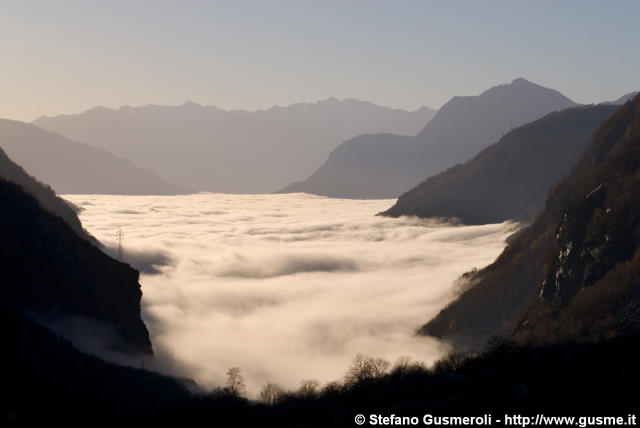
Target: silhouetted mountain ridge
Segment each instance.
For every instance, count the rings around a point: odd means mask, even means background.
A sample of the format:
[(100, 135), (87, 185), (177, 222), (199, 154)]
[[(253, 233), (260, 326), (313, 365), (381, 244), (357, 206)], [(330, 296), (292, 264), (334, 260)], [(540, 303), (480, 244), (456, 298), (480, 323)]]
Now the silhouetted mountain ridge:
[(345, 142), (333, 151), (325, 163), (306, 180), (291, 184), (278, 192), (304, 192), (335, 197), (362, 198), (393, 198), (418, 184), (427, 177), (468, 159), (513, 128), (537, 119), (548, 113), (578, 105), (556, 91), (537, 85), (520, 78), (507, 85), (502, 85), (488, 89), (478, 96), (455, 97), (445, 104), (415, 137), (407, 137), (388, 134), (361, 135)]
[(319, 166), (329, 153), (344, 140), (365, 132), (390, 132), (414, 135), (433, 117), (435, 111), (425, 107), (412, 112), (378, 106), (373, 103), (351, 99), (342, 100), (333, 97), (314, 103), (298, 103), (283, 107), (275, 106), (268, 109), (252, 111), (240, 110), (227, 111), (213, 106), (203, 106), (189, 101), (179, 106), (148, 105), (139, 107), (124, 106), (117, 109), (93, 108), (81, 114), (39, 118), (32, 123), (76, 140), (85, 142), (131, 160), (140, 165), (158, 172), (172, 181), (200, 190), (230, 193), (267, 193), (308, 175)]
[(15, 183), (34, 196), (42, 206), (43, 208), (60, 217), (80, 236), (90, 240), (94, 240), (86, 232), (83, 228), (77, 216), (76, 207), (57, 196), (51, 187), (40, 182), (30, 175), (21, 167), (12, 161), (0, 147), (0, 178)]
[(459, 164), (429, 178), (400, 197), (393, 207), (382, 214), (391, 216), (412, 215), (423, 217), (455, 217), (468, 224), (498, 223), (507, 220), (530, 221), (543, 207), (549, 187), (567, 173), (588, 145), (601, 122), (617, 111), (617, 106), (598, 105), (573, 108), (549, 114), (538, 120), (515, 129), (507, 134), (496, 143), (484, 149), (471, 160), (463, 164)]
[(153, 172), (138, 167), (131, 162), (89, 145), (70, 140), (60, 135), (23, 122), (0, 119), (0, 145), (11, 159), (21, 165), (38, 179), (49, 184), (57, 193), (94, 194), (176, 194), (189, 193), (189, 189), (167, 183)]

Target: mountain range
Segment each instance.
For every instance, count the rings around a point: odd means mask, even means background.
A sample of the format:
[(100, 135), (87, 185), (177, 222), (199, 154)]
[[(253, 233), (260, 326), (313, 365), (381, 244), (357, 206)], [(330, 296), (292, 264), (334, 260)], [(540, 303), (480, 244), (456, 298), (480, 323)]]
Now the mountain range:
[(439, 174), (432, 176), (411, 190), (401, 195), (393, 207), (383, 213), (388, 216), (413, 215), (421, 217), (455, 217), (467, 224), (499, 223), (509, 219), (528, 222), (543, 208), (547, 193), (550, 187), (570, 170), (582, 153), (590, 143), (595, 132), (603, 121), (614, 113), (618, 107), (613, 105), (597, 105), (576, 107), (551, 113), (540, 119), (515, 129), (465, 163), (456, 165)]
[(393, 198), (430, 176), (460, 162), (464, 162), (514, 128), (537, 119), (551, 112), (578, 105), (558, 92), (532, 83), (519, 77), (509, 84), (493, 87), (477, 96), (455, 97), (445, 104), (417, 135), (412, 137), (389, 134), (363, 134), (343, 143), (330, 154), (326, 162), (307, 179), (287, 186), (279, 192), (304, 192), (334, 197), (359, 198)]
[(152, 105), (114, 109), (97, 107), (80, 114), (38, 118), (32, 124), (61, 134), (71, 139), (84, 142), (130, 160), (143, 167), (157, 172), (170, 181), (198, 190), (231, 193), (269, 193), (303, 178), (319, 167), (328, 154), (343, 141), (365, 132), (392, 132), (414, 136), (435, 114), (434, 110), (424, 107), (412, 112), (378, 106), (372, 103), (350, 99), (339, 101), (335, 97), (314, 103), (301, 103), (250, 112), (242, 110), (227, 111), (211, 106), (203, 106), (190, 102), (177, 106), (162, 106)]
[(168, 183), (153, 172), (139, 167), (128, 160), (115, 156), (104, 150), (68, 139), (58, 134), (23, 122), (0, 119), (0, 146), (10, 158), (22, 166), (39, 180), (48, 184), (58, 193), (93, 194), (178, 194), (191, 192), (187, 188)]
[[(346, 373), (357, 372), (353, 380), (332, 382), (322, 388), (282, 391), (269, 402), (254, 402), (222, 388), (205, 391), (191, 381), (164, 376), (141, 368), (116, 366), (77, 350), (78, 343), (64, 338), (48, 322), (69, 317), (99, 323), (109, 332), (107, 347), (116, 351), (151, 358), (151, 343), (140, 313), (139, 272), (109, 257), (86, 239), (72, 208), (0, 151), (0, 256), (3, 261), (3, 280), (0, 285), (0, 333), (3, 343), (0, 365), (4, 370), (0, 387), (0, 417), (11, 426), (61, 425), (78, 426), (152, 425), (204, 426), (213, 420), (224, 426), (352, 426), (354, 409), (365, 414), (419, 415), (427, 409), (434, 415), (479, 415), (487, 412), (497, 414), (529, 411), (553, 414), (584, 414), (586, 408), (597, 414), (628, 415), (637, 408), (640, 352), (640, 210), (640, 95), (618, 109), (602, 106), (576, 108), (553, 114), (511, 134), (540, 138), (574, 123), (579, 129), (574, 136), (586, 132), (584, 125), (595, 115), (616, 110), (600, 127), (570, 173), (550, 188), (544, 209), (529, 226), (514, 236), (496, 262), (482, 270), (466, 274), (460, 297), (420, 330), (454, 343), (457, 348), (481, 351), (468, 357), (455, 352), (430, 367), (401, 358), (390, 368), (357, 366), (358, 357)], [(529, 138), (510, 140), (507, 136), (494, 147), (530, 147)]]
[(505, 336), (530, 344), (564, 343), (574, 341), (597, 341), (636, 331), (640, 328), (640, 294), (638, 288), (640, 273), (640, 212), (637, 207), (640, 196), (640, 96), (636, 96), (602, 124), (590, 144), (568, 176), (551, 187), (544, 209), (530, 226), (518, 233), (495, 262), (482, 270), (465, 274), (465, 286), (459, 297), (421, 328), (420, 333), (451, 341), (459, 347), (481, 348), (491, 336)]

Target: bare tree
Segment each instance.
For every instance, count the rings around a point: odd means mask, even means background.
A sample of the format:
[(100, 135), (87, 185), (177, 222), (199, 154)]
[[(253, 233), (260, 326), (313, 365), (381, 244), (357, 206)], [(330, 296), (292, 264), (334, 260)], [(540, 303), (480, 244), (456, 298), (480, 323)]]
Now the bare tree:
[(390, 366), (389, 361), (378, 357), (374, 357), (376, 358), (371, 358), (369, 363), (371, 368), (371, 374), (373, 378), (379, 378), (383, 376), (388, 370)]
[(352, 362), (352, 364), (345, 374), (344, 379), (345, 384), (356, 384), (382, 377), (390, 367), (390, 363), (386, 360), (380, 358), (368, 356), (358, 353)]
[(242, 396), (245, 391), (245, 385), (244, 380), (239, 367), (233, 367), (228, 369), (226, 373), (225, 391), (232, 395), (237, 396)]
[(462, 366), (466, 359), (465, 355), (453, 351), (444, 358), (436, 362), (433, 369), (437, 372), (454, 372)]
[(262, 402), (268, 405), (274, 405), (278, 403), (283, 396), (285, 392), (283, 388), (276, 384), (272, 383), (266, 383), (260, 393), (259, 397)]
[(315, 397), (318, 392), (320, 384), (317, 380), (303, 380), (299, 389), (298, 390), (298, 394), (303, 397)]
[(411, 368), (412, 364), (411, 363), (411, 358), (407, 356), (400, 356), (396, 361), (393, 366), (392, 371), (393, 373), (402, 377), (406, 376)]

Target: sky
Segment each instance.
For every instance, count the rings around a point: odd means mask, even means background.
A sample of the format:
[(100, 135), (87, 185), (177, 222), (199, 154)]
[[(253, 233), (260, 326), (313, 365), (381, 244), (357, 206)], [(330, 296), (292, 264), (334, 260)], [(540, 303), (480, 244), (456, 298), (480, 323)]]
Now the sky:
[(521, 77), (560, 91), (577, 102), (588, 103), (610, 100), (638, 89), (640, 32), (637, 28), (640, 1), (576, 1), (408, 1), (347, 0), (299, 1), (258, 0), (206, 1), (120, 0), (100, 1), (0, 0), (0, 71), (0, 118), (30, 121), (42, 115), (78, 113), (100, 104), (109, 107), (151, 104), (178, 105), (188, 100), (227, 109), (257, 109), (334, 97), (360, 99), (395, 108), (412, 110), (424, 105), (437, 109), (454, 95), (475, 95), (490, 87)]
[[(156, 358), (145, 366), (194, 379), (203, 387), (221, 386), (228, 368), (240, 366), (249, 392), (253, 397), (265, 382), (275, 382), (289, 389), (296, 389), (302, 380), (315, 378), (323, 384), (340, 379), (358, 352), (392, 361), (403, 355), (429, 365), (449, 352), (449, 347), (435, 339), (415, 336), (415, 330), (438, 313), (460, 291), (461, 283), (456, 281), (463, 272), (489, 264), (499, 254), (515, 225), (510, 223), (475, 226), (454, 226), (416, 218), (387, 218), (373, 215), (391, 206), (394, 200), (346, 200), (307, 195), (237, 195), (205, 193), (181, 196), (66, 195), (67, 199), (84, 208), (80, 215), (84, 228), (112, 249), (116, 248), (116, 231), (124, 231), (124, 260), (142, 271), (142, 316), (150, 332)], [(84, 334), (95, 353), (122, 363), (121, 356), (105, 355), (95, 343), (95, 335)], [(70, 339), (83, 350), (85, 341), (71, 335)], [(66, 331), (80, 333), (84, 320), (77, 327)]]

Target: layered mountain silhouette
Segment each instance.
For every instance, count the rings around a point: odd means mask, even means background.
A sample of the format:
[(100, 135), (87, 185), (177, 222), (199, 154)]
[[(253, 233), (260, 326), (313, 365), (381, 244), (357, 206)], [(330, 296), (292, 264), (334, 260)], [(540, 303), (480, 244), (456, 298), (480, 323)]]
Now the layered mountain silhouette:
[(3, 261), (3, 279), (0, 288), (0, 305), (4, 313), (28, 314), (35, 319), (50, 322), (73, 323), (86, 327), (91, 324), (103, 331), (103, 348), (126, 353), (151, 354), (152, 350), (148, 332), (141, 318), (140, 311), (141, 290), (138, 281), (139, 273), (128, 265), (114, 260), (78, 234), (60, 217), (44, 209), (35, 197), (28, 194), (16, 184), (0, 178), (0, 257)]
[(636, 331), (640, 328), (640, 290), (637, 285), (640, 274), (640, 213), (638, 206), (640, 195), (640, 96), (636, 96), (600, 127), (591, 144), (568, 176), (551, 188), (544, 210), (529, 227), (519, 233), (494, 263), (479, 272), (467, 274), (467, 289), (452, 303), (421, 329), (421, 333), (450, 340), (461, 346), (481, 347), (490, 336), (506, 334), (528, 343), (544, 343), (601, 340)]
[[(204, 426), (214, 420), (223, 426), (353, 426), (353, 408), (364, 414), (420, 415), (428, 408), (431, 415), (468, 415), (516, 413), (525, 409), (552, 414), (583, 414), (585, 407), (596, 414), (626, 415), (637, 409), (636, 385), (640, 382), (638, 329), (640, 319), (638, 285), (640, 274), (638, 252), (640, 217), (637, 211), (640, 159), (640, 96), (605, 123), (570, 176), (553, 188), (543, 215), (505, 251), (520, 256), (510, 259), (510, 269), (526, 274), (520, 267), (528, 263), (541, 265), (539, 286), (534, 285), (536, 299), (513, 319), (510, 340), (492, 342), (485, 351), (468, 358), (454, 353), (430, 367), (404, 360), (375, 372), (354, 363), (347, 371), (360, 374), (348, 382), (333, 382), (316, 391), (286, 391), (268, 405), (251, 401), (220, 388), (205, 392), (191, 381), (168, 377), (137, 368), (116, 366), (78, 351), (73, 344), (35, 322), (34, 313), (53, 312), (97, 318), (124, 336), (124, 343), (146, 354), (151, 348), (139, 317), (139, 291), (134, 270), (88, 248), (61, 218), (52, 214), (16, 184), (0, 179), (0, 252), (7, 281), (0, 281), (0, 332), (3, 342), (0, 365), (5, 368), (0, 386), (0, 415), (13, 426), (60, 425), (85, 427), (88, 421), (97, 426), (136, 425)], [(507, 296), (492, 292), (481, 309), (489, 312), (512, 301)], [(574, 339), (596, 343), (547, 343), (545, 347), (531, 346), (541, 338)], [(494, 283), (494, 287), (508, 294), (508, 288), (522, 288), (517, 280), (508, 284)], [(548, 250), (543, 262), (529, 258), (541, 246)]]
[(12, 161), (0, 147), (0, 179), (15, 183), (28, 193), (36, 198), (42, 207), (49, 212), (62, 218), (72, 230), (85, 239), (94, 240), (85, 232), (77, 215), (76, 210), (71, 204), (57, 196), (51, 187), (40, 182), (30, 175), (21, 167)]
[(116, 110), (98, 107), (81, 114), (39, 118), (32, 123), (75, 140), (85, 142), (131, 160), (139, 165), (158, 172), (169, 180), (199, 190), (230, 193), (269, 193), (307, 176), (316, 169), (333, 149), (343, 141), (364, 132), (392, 132), (414, 136), (433, 116), (435, 111), (425, 107), (412, 112), (381, 107), (366, 101), (329, 99), (314, 103), (302, 103), (256, 111), (225, 111), (212, 106), (203, 106), (190, 102), (175, 107), (150, 105), (139, 107), (123, 107)]
[(364, 134), (347, 141), (333, 151), (325, 163), (306, 180), (289, 185), (279, 192), (304, 192), (335, 197), (358, 198), (394, 198), (426, 178), (457, 163), (465, 161), (514, 128), (537, 119), (551, 112), (577, 105), (558, 92), (519, 78), (508, 84), (494, 87), (477, 96), (454, 97), (442, 107), (431, 121), (414, 137), (401, 136), (390, 134)]
[(22, 166), (37, 178), (51, 186), (59, 193), (92, 194), (177, 194), (190, 192), (186, 188), (168, 183), (153, 172), (139, 167), (127, 160), (113, 155), (104, 150), (85, 144), (70, 140), (56, 133), (23, 122), (0, 119), (0, 145), (9, 157)]
[(514, 129), (494, 144), (483, 150), (468, 162), (454, 166), (439, 174), (431, 177), (400, 197), (393, 207), (382, 214), (390, 216), (413, 215), (421, 217), (455, 217), (467, 224), (483, 224), (500, 222), (510, 219), (529, 222), (543, 207), (549, 188), (570, 170), (591, 141), (599, 125), (619, 108), (610, 104), (597, 106), (577, 107), (549, 114), (541, 119)]

